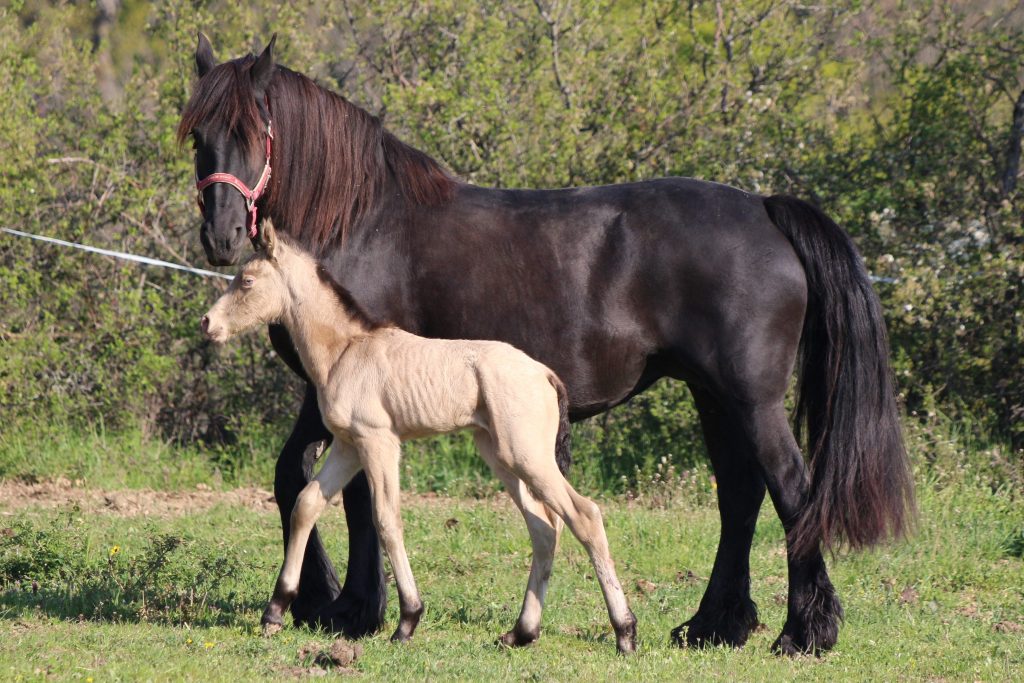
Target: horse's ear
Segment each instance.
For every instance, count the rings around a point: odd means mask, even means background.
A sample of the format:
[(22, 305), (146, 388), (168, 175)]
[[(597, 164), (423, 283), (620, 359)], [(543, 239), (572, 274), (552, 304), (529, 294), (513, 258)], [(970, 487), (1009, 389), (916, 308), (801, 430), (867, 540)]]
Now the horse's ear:
[(264, 220), (260, 229), (257, 239), (257, 247), (263, 251), (269, 259), (273, 260), (275, 257), (275, 251), (277, 243), (276, 233), (271, 220), (269, 218)]
[(216, 60), (214, 56), (211, 44), (209, 40), (204, 33), (199, 32), (198, 37), (198, 43), (195, 56), (197, 69), (198, 74), (200, 78), (206, 75), (210, 70), (216, 66)]
[(275, 67), (273, 52), (277, 34), (275, 33), (266, 47), (259, 56), (251, 69), (251, 77), (254, 89), (258, 95), (264, 95), (273, 75)]

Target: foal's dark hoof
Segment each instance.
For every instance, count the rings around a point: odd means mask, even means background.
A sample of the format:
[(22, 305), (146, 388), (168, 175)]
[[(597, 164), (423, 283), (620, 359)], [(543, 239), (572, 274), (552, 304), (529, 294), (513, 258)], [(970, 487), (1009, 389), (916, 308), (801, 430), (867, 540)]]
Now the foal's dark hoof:
[(406, 643), (410, 641), (417, 627), (425, 607), (421, 604), (417, 607), (408, 609), (409, 610), (401, 610), (401, 614), (398, 627), (390, 638), (392, 642)]
[(261, 628), (263, 636), (270, 637), (274, 635), (283, 629), (283, 623), (282, 612), (275, 605), (271, 604), (266, 609), (261, 618)]
[(622, 655), (630, 655), (635, 653), (638, 647), (637, 640), (637, 631), (635, 618), (634, 617), (632, 623), (621, 629), (616, 629), (617, 647), (618, 653)]
[(525, 647), (534, 644), (539, 638), (539, 631), (531, 633), (520, 632), (516, 627), (498, 638), (497, 643), (498, 647), (512, 648)]

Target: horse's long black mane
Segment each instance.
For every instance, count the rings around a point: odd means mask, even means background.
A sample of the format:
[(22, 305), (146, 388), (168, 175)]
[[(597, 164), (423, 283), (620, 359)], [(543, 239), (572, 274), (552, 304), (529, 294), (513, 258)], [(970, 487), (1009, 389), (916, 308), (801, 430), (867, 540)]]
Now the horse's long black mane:
[[(395, 179), (403, 199), (422, 205), (435, 205), (450, 200), (457, 182), (435, 159), (404, 143), (384, 128), (379, 119), (300, 74), (278, 65), (266, 93), (274, 133), (271, 180), (263, 208), (274, 220), (276, 225), (295, 236), (316, 253), (344, 238), (352, 226), (367, 212), (377, 206), (390, 176)], [(217, 65), (198, 82), (184, 111), (177, 133), (180, 144), (199, 126), (228, 131), (254, 160), (262, 155), (264, 127), (250, 75), (255, 58), (251, 55)]]

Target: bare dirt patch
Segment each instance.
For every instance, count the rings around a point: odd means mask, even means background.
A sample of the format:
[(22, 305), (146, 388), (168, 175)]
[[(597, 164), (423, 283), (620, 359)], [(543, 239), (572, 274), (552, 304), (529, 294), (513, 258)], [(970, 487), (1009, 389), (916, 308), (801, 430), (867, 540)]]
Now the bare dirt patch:
[[(236, 506), (258, 511), (277, 512), (277, 507), (273, 492), (259, 487), (246, 487), (222, 490), (216, 490), (202, 483), (194, 489), (171, 491), (144, 489), (105, 490), (88, 488), (80, 482), (61, 477), (55, 480), (36, 482), (0, 479), (0, 515), (31, 509), (59, 509), (77, 505), (83, 512), (106, 514), (122, 517), (144, 516), (162, 518), (175, 517), (199, 513), (218, 505)], [(467, 503), (452, 498), (431, 493), (402, 493), (402, 504), (408, 506), (456, 508)], [(488, 505), (500, 510), (515, 510), (507, 495), (502, 494), (471, 502), (473, 506)], [(455, 517), (445, 522), (448, 529), (456, 529), (460, 523)], [(340, 497), (331, 503), (340, 507)]]
[(260, 511), (277, 511), (272, 492), (256, 487), (249, 487), (217, 491), (203, 485), (191, 490), (173, 491), (157, 491), (146, 489), (132, 489), (105, 491), (80, 487), (63, 477), (53, 481), (31, 483), (15, 480), (0, 480), (0, 513), (34, 508), (51, 509), (76, 505), (84, 511), (109, 514), (126, 517), (136, 516), (172, 517), (198, 513), (219, 505), (232, 505)]

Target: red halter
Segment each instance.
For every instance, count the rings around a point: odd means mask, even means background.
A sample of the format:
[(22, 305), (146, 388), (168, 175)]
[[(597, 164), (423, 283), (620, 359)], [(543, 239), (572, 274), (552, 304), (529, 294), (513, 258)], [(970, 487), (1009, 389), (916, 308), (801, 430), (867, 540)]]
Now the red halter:
[(203, 191), (206, 187), (216, 183), (225, 183), (233, 187), (241, 193), (246, 203), (248, 214), (248, 233), (250, 238), (256, 238), (257, 209), (256, 203), (263, 194), (271, 177), (271, 149), (273, 136), (271, 123), (268, 119), (266, 130), (266, 152), (265, 165), (259, 179), (254, 188), (250, 189), (237, 177), (229, 173), (215, 172), (200, 180), (197, 175), (197, 200), (200, 211), (205, 214)]

